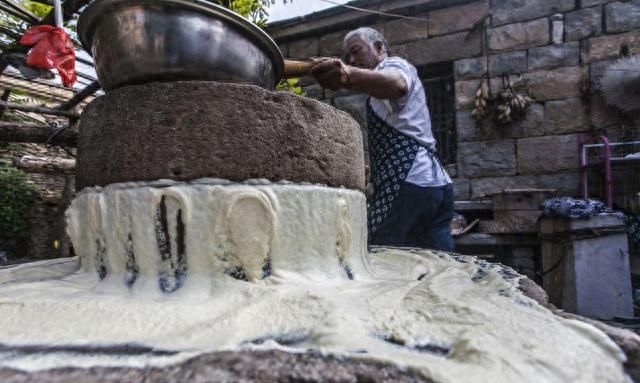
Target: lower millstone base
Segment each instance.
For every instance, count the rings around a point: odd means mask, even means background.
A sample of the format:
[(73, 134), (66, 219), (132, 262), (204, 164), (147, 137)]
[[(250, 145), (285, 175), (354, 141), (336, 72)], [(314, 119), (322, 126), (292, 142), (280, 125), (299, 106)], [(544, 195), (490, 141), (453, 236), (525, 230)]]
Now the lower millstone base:
[(120, 383), (149, 382), (160, 383), (188, 382), (192, 383), (207, 382), (242, 382), (249, 383), (280, 382), (304, 382), (309, 383), (340, 382), (393, 382), (402, 383), (417, 382), (428, 383), (433, 382), (410, 369), (401, 369), (391, 364), (342, 357), (328, 356), (317, 353), (289, 353), (281, 351), (240, 351), (238, 352), (218, 352), (199, 356), (179, 364), (162, 367), (129, 368), (124, 367), (61, 368), (28, 373), (12, 369), (0, 369), (0, 381), (6, 383), (49, 382)]
[[(108, 285), (79, 270), (69, 273), (69, 266), (52, 261), (0, 270), (0, 329), (0, 382), (71, 381), (140, 381), (141, 375), (151, 381), (183, 381), (185, 376), (196, 376), (216, 381), (219, 374), (229, 374), (231, 381), (237, 381), (235, 373), (252, 381), (353, 381), (349, 376), (363, 376), (355, 381), (384, 381), (384, 375), (369, 375), (358, 368), (361, 358), (379, 361), (365, 365), (390, 373), (389, 381), (417, 381), (411, 371), (434, 381), (465, 382), (471, 375), (480, 381), (519, 382), (565, 382), (624, 383), (623, 362), (631, 372), (637, 365), (638, 336), (603, 330), (610, 337), (580, 322), (564, 320), (516, 291), (520, 277), (508, 268), (464, 256), (411, 249), (371, 249), (367, 256), (368, 267), (358, 279), (313, 280), (304, 275), (290, 272), (254, 283), (221, 277), (208, 289), (180, 289), (174, 294), (149, 297), (105, 289)], [(518, 285), (544, 304), (544, 294), (535, 293), (534, 286)], [(408, 366), (407, 375), (394, 376), (396, 369), (388, 366)], [(334, 372), (343, 370), (347, 366), (345, 380), (334, 379)], [(254, 353), (277, 349), (275, 360), (270, 353)], [(625, 350), (628, 360), (611, 340)], [(324, 356), (309, 350), (322, 351)]]

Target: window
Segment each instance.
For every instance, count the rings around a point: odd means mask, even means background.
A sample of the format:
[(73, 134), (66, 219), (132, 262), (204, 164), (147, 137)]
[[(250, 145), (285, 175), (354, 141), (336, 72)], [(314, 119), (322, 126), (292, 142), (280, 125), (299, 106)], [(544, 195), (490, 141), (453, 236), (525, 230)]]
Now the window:
[(430, 112), (432, 131), (437, 144), (438, 156), (443, 164), (451, 164), (456, 162), (456, 151), (457, 147), (456, 140), (455, 111), (455, 92), (453, 70), (453, 63), (442, 63), (423, 67), (418, 69), (426, 94), (427, 104)]

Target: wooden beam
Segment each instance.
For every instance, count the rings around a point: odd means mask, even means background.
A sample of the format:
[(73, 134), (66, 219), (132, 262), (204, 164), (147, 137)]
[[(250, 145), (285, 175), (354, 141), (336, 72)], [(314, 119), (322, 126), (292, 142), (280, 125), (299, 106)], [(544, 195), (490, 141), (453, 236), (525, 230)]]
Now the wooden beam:
[(0, 27), (0, 33), (5, 34), (5, 35), (17, 40), (21, 37), (20, 34), (5, 27)]
[(77, 143), (77, 132), (67, 129), (65, 129), (52, 136), (52, 129), (46, 125), (41, 125), (25, 124), (6, 122), (0, 122), (0, 141), (9, 142), (34, 143), (47, 143), (75, 147)]
[(86, 65), (92, 66), (93, 68), (94, 64), (92, 61), (90, 61), (85, 59), (78, 56), (76, 56), (76, 61), (77, 61)]
[(94, 81), (87, 86), (81, 91), (72, 98), (58, 107), (58, 109), (63, 110), (69, 110), (73, 108), (100, 89), (102, 89), (98, 81)]
[(72, 118), (79, 118), (79, 114), (74, 112), (67, 111), (55, 109), (34, 105), (30, 105), (14, 103), (10, 102), (0, 101), (0, 106), (8, 109), (44, 114), (62, 116)]
[(13, 162), (15, 166), (29, 173), (53, 173), (58, 174), (62, 173), (67, 174), (75, 173), (76, 163), (76, 159), (70, 159), (54, 157), (42, 157), (26, 155), (25, 156), (14, 158)]
[(478, 211), (484, 211), (488, 210), (489, 211), (493, 209), (493, 204), (492, 200), (482, 200), (466, 201), (460, 200), (462, 201), (454, 201), (454, 210), (459, 212)]

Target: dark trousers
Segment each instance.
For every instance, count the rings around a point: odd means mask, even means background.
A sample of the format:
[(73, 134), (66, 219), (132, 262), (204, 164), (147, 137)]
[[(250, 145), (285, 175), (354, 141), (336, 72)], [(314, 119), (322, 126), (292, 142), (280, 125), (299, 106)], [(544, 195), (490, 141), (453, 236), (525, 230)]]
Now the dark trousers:
[(401, 186), (398, 197), (394, 201), (387, 215), (378, 227), (377, 231), (369, 241), (372, 245), (381, 245), (407, 247), (416, 247), (447, 251), (454, 251), (454, 244), (451, 234), (450, 225), (453, 215), (454, 209), (453, 184), (436, 187), (421, 187), (404, 181)]

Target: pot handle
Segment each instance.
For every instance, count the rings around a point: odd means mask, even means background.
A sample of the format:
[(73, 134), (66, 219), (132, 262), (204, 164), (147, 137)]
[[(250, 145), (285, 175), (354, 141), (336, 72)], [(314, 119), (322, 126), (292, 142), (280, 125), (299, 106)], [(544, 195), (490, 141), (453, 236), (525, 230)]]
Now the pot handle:
[(301, 77), (307, 75), (314, 64), (310, 62), (289, 60), (284, 60), (284, 65), (283, 78)]

